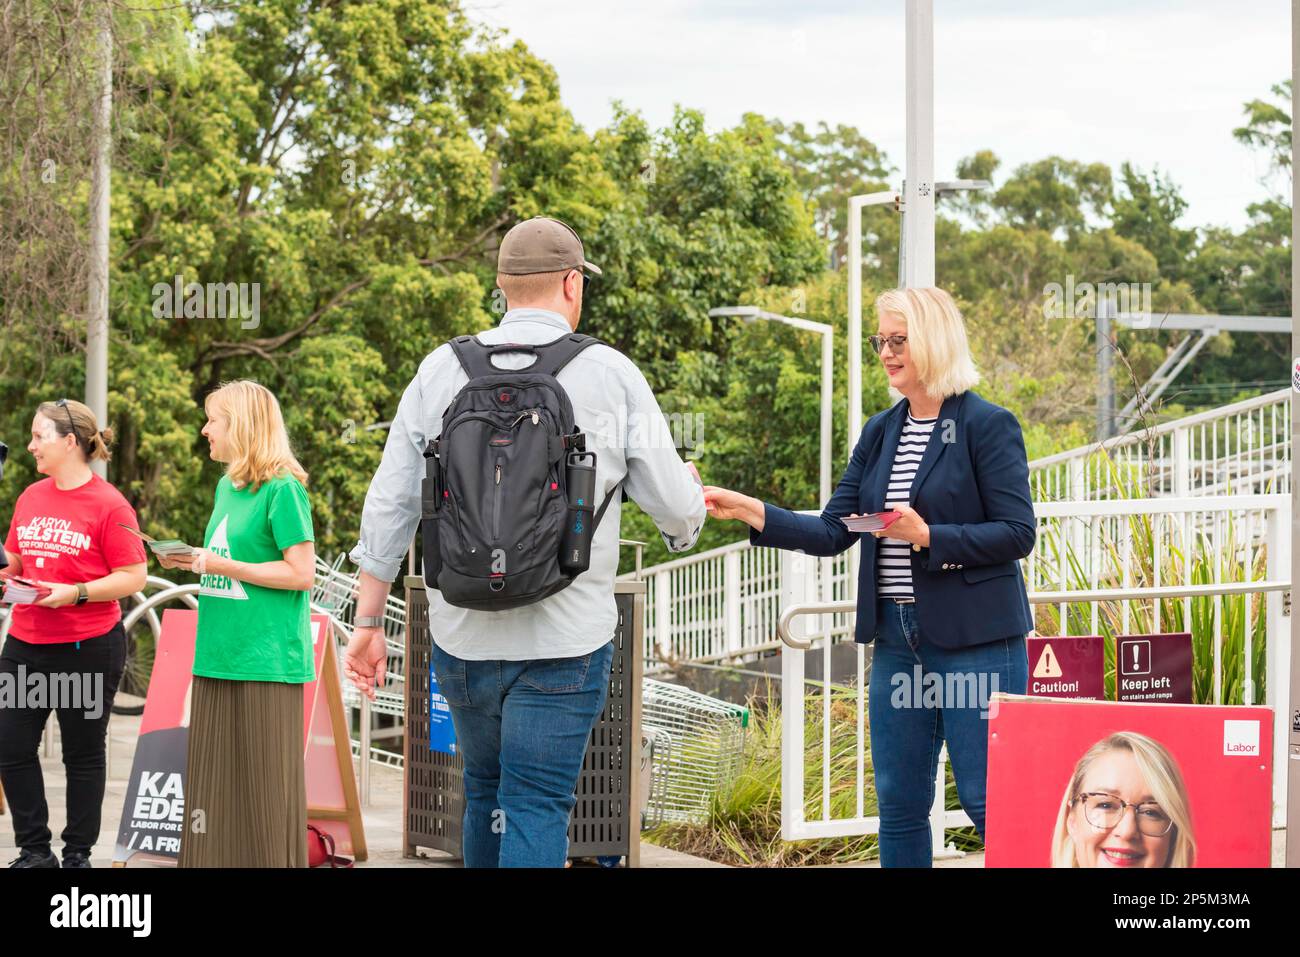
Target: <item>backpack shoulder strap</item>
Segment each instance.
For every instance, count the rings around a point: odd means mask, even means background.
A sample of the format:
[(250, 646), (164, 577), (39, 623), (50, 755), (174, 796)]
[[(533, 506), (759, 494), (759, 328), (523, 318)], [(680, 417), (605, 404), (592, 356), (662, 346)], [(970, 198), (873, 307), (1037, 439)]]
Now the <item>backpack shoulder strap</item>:
[(609, 506), (616, 496), (620, 495), (622, 491), (623, 481), (622, 479), (607, 495), (595, 514), (592, 525), (593, 531), (593, 536)]
[(495, 374), (501, 371), (491, 364), (490, 357), (492, 352), (490, 347), (475, 336), (466, 335), (454, 338), (448, 342), (469, 379)]
[(592, 346), (605, 344), (599, 338), (579, 333), (570, 333), (544, 345), (534, 347), (539, 360), (526, 371), (556, 376), (574, 358), (583, 351)]
[[(556, 376), (573, 358), (590, 346), (604, 343), (595, 337), (576, 333), (571, 333), (545, 344), (502, 343), (488, 345), (474, 336), (458, 336), (449, 342), (460, 363), (470, 378), (507, 373), (512, 371), (545, 374)], [(491, 357), (499, 353), (525, 353), (535, 355), (535, 363), (518, 370), (502, 369), (492, 364)]]

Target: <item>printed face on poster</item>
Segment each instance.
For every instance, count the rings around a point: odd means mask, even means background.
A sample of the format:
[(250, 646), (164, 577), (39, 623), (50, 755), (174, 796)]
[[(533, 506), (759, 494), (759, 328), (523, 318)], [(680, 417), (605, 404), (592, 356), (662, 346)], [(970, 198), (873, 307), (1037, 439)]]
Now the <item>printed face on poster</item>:
[(987, 810), (987, 867), (1163, 868), (1168, 867), (1269, 867), (1270, 857), (1272, 716), (1268, 708), (1057, 700), (1016, 696), (997, 696), (990, 722)]

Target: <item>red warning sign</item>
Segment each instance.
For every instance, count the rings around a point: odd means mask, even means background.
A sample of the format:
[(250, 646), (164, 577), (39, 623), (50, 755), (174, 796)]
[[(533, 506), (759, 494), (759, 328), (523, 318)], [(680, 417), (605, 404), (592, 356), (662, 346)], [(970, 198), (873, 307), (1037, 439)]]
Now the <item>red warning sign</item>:
[(1027, 650), (1030, 672), (1028, 692), (1032, 696), (1074, 699), (1104, 699), (1104, 640), (1101, 636), (1055, 637), (1030, 636), (1027, 640)]
[(1116, 696), (1119, 701), (1192, 704), (1192, 670), (1193, 656), (1190, 632), (1116, 637)]

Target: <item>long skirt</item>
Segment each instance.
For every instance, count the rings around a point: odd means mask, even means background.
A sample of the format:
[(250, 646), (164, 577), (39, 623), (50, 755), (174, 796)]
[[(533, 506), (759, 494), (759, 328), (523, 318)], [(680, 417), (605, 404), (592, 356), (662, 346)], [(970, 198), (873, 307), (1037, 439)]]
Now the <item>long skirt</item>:
[(239, 681), (194, 676), (187, 764), (185, 812), (179, 867), (307, 867), (307, 811), (303, 743), (303, 685), (277, 682)]

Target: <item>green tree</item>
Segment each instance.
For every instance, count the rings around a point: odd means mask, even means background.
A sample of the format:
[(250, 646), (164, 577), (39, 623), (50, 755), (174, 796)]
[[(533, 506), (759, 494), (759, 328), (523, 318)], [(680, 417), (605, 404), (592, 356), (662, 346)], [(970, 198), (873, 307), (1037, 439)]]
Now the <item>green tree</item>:
[(993, 205), (1001, 211), (1008, 223), (1019, 228), (1036, 228), (1055, 235), (1074, 235), (1086, 228), (1088, 212), (1100, 219), (1106, 215), (1113, 191), (1111, 170), (1103, 163), (1086, 164), (1054, 156), (1020, 166), (993, 196)]
[(788, 124), (774, 119), (769, 121), (778, 138), (780, 154), (792, 171), (801, 193), (814, 210), (816, 230), (829, 252), (830, 269), (838, 269), (847, 255), (847, 203), (851, 196), (887, 189), (886, 180), (895, 170), (881, 150), (855, 127), (838, 124), (833, 127), (822, 121), (813, 132), (799, 122)]

